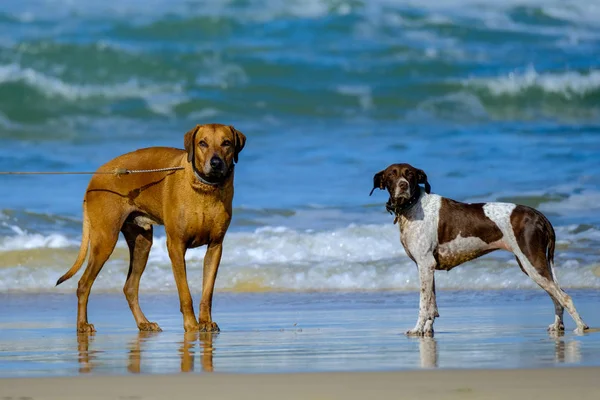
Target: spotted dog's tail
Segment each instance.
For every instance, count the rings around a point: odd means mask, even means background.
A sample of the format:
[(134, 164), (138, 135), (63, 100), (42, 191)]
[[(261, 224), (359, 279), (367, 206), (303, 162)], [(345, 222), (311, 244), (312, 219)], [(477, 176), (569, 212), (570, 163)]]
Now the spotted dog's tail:
[(543, 214), (539, 213), (543, 217), (542, 219), (544, 226), (544, 230), (546, 234), (548, 243), (547, 252), (547, 259), (550, 272), (555, 283), (558, 284), (557, 279), (554, 268), (554, 258), (555, 244), (556, 238), (554, 228), (550, 222)]
[(86, 202), (84, 199), (83, 208), (83, 218), (82, 239), (78, 256), (72, 267), (62, 276), (57, 280), (56, 287), (62, 283), (70, 278), (78, 272), (82, 265), (87, 255), (89, 246), (90, 230), (90, 225), (88, 216), (87, 211)]

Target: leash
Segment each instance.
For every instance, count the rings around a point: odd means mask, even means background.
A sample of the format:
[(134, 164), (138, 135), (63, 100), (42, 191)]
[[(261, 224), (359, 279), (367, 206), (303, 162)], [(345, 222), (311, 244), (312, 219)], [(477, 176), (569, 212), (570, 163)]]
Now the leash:
[(130, 174), (143, 173), (150, 173), (171, 171), (184, 169), (184, 167), (167, 167), (165, 168), (138, 170), (134, 170), (123, 168), (116, 168), (111, 171), (96, 171), (92, 172), (82, 171), (0, 171), (0, 175), (113, 175), (117, 176)]

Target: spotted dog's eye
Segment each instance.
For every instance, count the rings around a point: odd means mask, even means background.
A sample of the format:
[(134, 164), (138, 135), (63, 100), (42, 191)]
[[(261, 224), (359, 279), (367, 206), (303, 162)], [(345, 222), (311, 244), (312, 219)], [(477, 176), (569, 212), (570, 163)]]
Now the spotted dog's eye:
[(203, 140), (201, 140), (198, 145), (201, 147), (205, 147), (204, 148), (208, 147), (208, 144)]
[(228, 147), (232, 145), (232, 142), (229, 140), (225, 140), (224, 142), (223, 140), (222, 147)]
[(397, 171), (396, 170), (392, 170), (390, 173), (391, 176), (395, 176), (397, 175)]

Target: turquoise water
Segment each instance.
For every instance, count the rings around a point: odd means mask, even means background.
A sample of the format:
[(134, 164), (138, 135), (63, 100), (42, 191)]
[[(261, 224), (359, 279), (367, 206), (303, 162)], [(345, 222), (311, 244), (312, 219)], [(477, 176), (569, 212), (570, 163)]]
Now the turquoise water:
[[(0, 170), (91, 171), (112, 157), (137, 148), (158, 145), (183, 147), (183, 134), (197, 123), (219, 122), (233, 125), (249, 137), (236, 172), (235, 213), (217, 286), (232, 291), (276, 290), (417, 289), (417, 275), (398, 242), (398, 233), (384, 209), (385, 196), (380, 192), (369, 197), (373, 174), (395, 162), (408, 162), (425, 170), (435, 193), (466, 201), (513, 201), (537, 207), (550, 217), (558, 232), (557, 269), (563, 287), (600, 288), (600, 31), (600, 3), (586, 0), (564, 1), (513, 0), (507, 1), (347, 1), (325, 0), (295, 1), (108, 1), (5, 1), (0, 11)], [(0, 291), (54, 291), (53, 282), (72, 264), (80, 241), (81, 203), (88, 176), (0, 176)], [(509, 256), (493, 255), (439, 278), (439, 285), (451, 289), (534, 288)], [(159, 232), (142, 290), (174, 292), (163, 236)], [(126, 262), (122, 242), (94, 288), (120, 292)], [(203, 249), (190, 253), (192, 262), (201, 262)], [(200, 272), (191, 274), (192, 285), (199, 285)], [(59, 290), (73, 291), (75, 279)]]

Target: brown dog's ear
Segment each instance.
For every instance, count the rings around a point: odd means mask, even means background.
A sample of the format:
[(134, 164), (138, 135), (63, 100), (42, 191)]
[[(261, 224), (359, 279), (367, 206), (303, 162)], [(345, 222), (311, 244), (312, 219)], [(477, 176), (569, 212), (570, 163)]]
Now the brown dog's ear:
[(245, 145), (246, 140), (246, 136), (244, 134), (237, 130), (232, 126), (230, 126), (230, 128), (234, 136), (234, 162), (237, 163), (238, 161), (238, 156), (240, 152), (241, 152)]
[(419, 169), (417, 169), (417, 183), (420, 184), (424, 184), (425, 188), (425, 191), (428, 195), (431, 191), (431, 188), (429, 182), (428, 184), (428, 180), (427, 176), (423, 170)]
[(184, 148), (188, 155), (187, 159), (189, 163), (193, 160), (194, 156), (194, 150), (195, 146), (194, 144), (195, 140), (195, 136), (199, 129), (200, 129), (200, 125), (196, 125), (196, 126), (185, 134), (184, 139)]
[(384, 188), (382, 178), (385, 171), (381, 171), (377, 173), (376, 173), (373, 178), (373, 188), (370, 193), (369, 196), (371, 196), (375, 189), (379, 188), (379, 189), (383, 190)]

